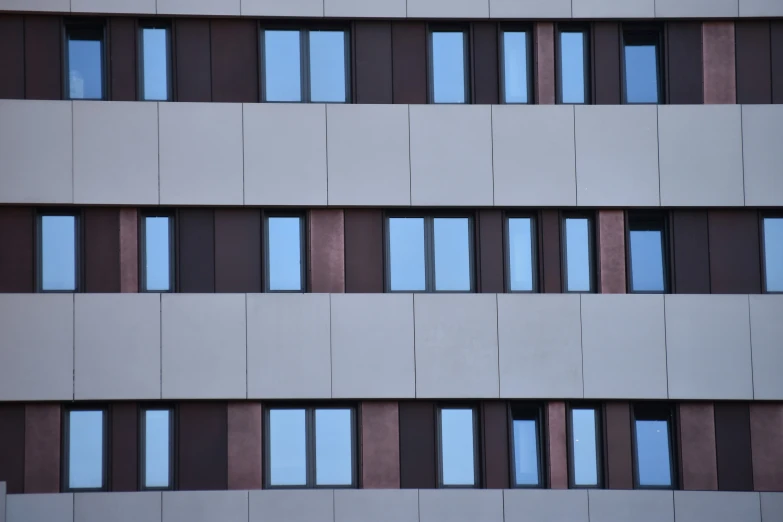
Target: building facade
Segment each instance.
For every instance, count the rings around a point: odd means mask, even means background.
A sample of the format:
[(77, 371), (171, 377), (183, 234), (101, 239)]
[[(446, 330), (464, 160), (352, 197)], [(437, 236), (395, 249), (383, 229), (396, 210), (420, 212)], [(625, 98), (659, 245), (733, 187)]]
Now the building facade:
[(778, 522), (783, 520), (783, 1), (762, 0), (0, 0), (0, 522), (260, 522)]

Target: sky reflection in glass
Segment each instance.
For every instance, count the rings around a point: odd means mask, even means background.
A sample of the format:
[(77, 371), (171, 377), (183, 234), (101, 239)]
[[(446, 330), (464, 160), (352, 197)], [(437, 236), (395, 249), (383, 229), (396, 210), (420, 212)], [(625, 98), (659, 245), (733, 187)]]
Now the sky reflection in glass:
[(101, 488), (103, 484), (103, 411), (70, 411), (69, 416), (68, 453), (69, 459), (69, 480), (68, 484), (70, 488), (81, 489), (94, 489)]
[(783, 218), (765, 218), (763, 223), (764, 233), (764, 252), (765, 256), (766, 290), (769, 292), (783, 292)]
[(144, 444), (145, 452), (145, 486), (149, 488), (165, 488), (169, 486), (170, 444), (170, 410), (146, 410), (145, 415), (145, 440)]
[(591, 291), (591, 280), (590, 237), (589, 230), (590, 220), (586, 218), (566, 218), (566, 259), (567, 291), (586, 292)]
[(302, 101), (301, 84), (300, 35), (300, 31), (288, 30), (265, 30), (264, 35), (264, 64), (265, 100), (272, 102), (297, 102)]
[(661, 420), (637, 420), (635, 425), (638, 475), (640, 486), (671, 486), (670, 452), (668, 428), (668, 422)]
[(664, 274), (663, 253), (662, 234), (660, 230), (630, 230), (632, 290), (638, 292), (664, 292)]
[(316, 485), (351, 485), (353, 481), (352, 436), (351, 409), (315, 409), (315, 422)]
[(533, 291), (534, 274), (533, 273), (533, 244), (532, 219), (528, 218), (509, 218), (508, 223), (509, 253), (510, 259), (510, 291), (523, 291), (528, 292)]
[(102, 41), (93, 39), (76, 39), (72, 36), (68, 41), (69, 86), (71, 99), (103, 99), (103, 84)]
[(458, 31), (450, 31), (446, 32), (432, 32), (432, 41), (433, 103), (466, 103), (466, 83), (464, 45), (465, 33)]
[(76, 287), (76, 232), (75, 228), (76, 220), (75, 216), (66, 216), (46, 215), (41, 217), (41, 234), (42, 290), (49, 291), (74, 291)]
[(503, 39), (504, 73), (504, 83), (505, 103), (528, 103), (528, 65), (527, 36), (527, 32), (503, 32)]
[(142, 30), (143, 64), (143, 100), (168, 100), (169, 96), (168, 75), (168, 30), (164, 28), (153, 28), (147, 27)]
[(658, 103), (658, 78), (657, 47), (653, 45), (625, 45), (625, 71), (626, 103)]
[(598, 486), (598, 459), (596, 433), (596, 412), (593, 408), (576, 409), (572, 409), (572, 449), (573, 455), (574, 483), (578, 486)]
[(424, 291), (426, 287), (425, 267), (424, 224), (424, 218), (390, 218), (388, 222), (389, 226), (390, 290), (395, 291)]
[(269, 413), (269, 432), (270, 484), (274, 486), (304, 486), (307, 482), (306, 459), (306, 417), (304, 409), (272, 409)]
[(268, 222), (268, 227), (269, 291), (302, 291), (302, 258), (301, 217), (269, 217)]
[(440, 420), (441, 440), (441, 456), (442, 480), (444, 485), (473, 485), (475, 481), (473, 409), (454, 409), (448, 408), (441, 410)]
[(345, 31), (311, 31), (309, 35), (310, 43), (310, 64), (311, 102), (346, 102), (346, 64)]
[(170, 273), (170, 219), (164, 216), (154, 217), (145, 217), (145, 275), (146, 291), (159, 291), (164, 292), (171, 290)]
[(469, 220), (465, 218), (434, 218), (434, 253), (435, 275), (435, 291), (471, 291)]
[(580, 104), (585, 103), (586, 84), (585, 79), (585, 40), (583, 32), (560, 32), (560, 54), (561, 91), (562, 103), (569, 104)]
[(538, 435), (537, 421), (530, 419), (521, 420), (515, 419), (513, 424), (515, 470), (515, 477), (517, 485), (539, 485)]

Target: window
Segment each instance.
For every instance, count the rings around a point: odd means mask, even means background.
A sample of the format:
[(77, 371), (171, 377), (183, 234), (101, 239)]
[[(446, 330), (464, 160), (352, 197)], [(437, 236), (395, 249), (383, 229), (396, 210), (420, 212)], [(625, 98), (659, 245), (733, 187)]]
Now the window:
[(536, 228), (535, 219), (530, 215), (529, 217), (510, 217), (507, 221), (507, 259), (509, 279), (508, 287), (511, 292), (536, 292), (537, 282)]
[(564, 237), (565, 286), (567, 292), (590, 292), (594, 291), (593, 278), (593, 245), (592, 220), (589, 216), (565, 216), (563, 221)]
[(141, 277), (142, 291), (149, 292), (168, 292), (173, 291), (173, 235), (172, 216), (153, 214), (144, 216), (142, 220), (142, 257), (143, 263)]
[(513, 442), (512, 447), (514, 487), (544, 487), (542, 455), (542, 434), (541, 409), (536, 406), (512, 406), (512, 434)]
[(331, 29), (318, 30), (274, 28), (262, 29), (262, 100), (268, 102), (327, 102), (344, 103), (349, 101), (349, 93), (348, 89), (350, 73), (348, 62), (349, 50), (349, 40), (347, 31)]
[(44, 292), (73, 292), (78, 291), (79, 281), (78, 227), (79, 221), (75, 214), (44, 214), (39, 216), (38, 227), (38, 290)]
[(170, 43), (169, 30), (167, 26), (156, 24), (150, 24), (142, 26), (141, 31), (140, 76), (140, 91), (142, 100), (155, 100), (162, 101), (171, 100), (170, 63)]
[(356, 479), (354, 454), (356, 450), (354, 409), (350, 408), (273, 408), (266, 409), (266, 480), (268, 488), (278, 488), (355, 487)]
[(572, 406), (570, 410), (569, 427), (569, 445), (570, 477), (571, 487), (584, 487), (597, 488), (602, 486), (601, 459), (601, 451), (600, 416), (598, 408), (587, 406)]
[(173, 484), (172, 445), (172, 412), (170, 408), (151, 407), (142, 410), (141, 424), (142, 428), (141, 446), (142, 450), (141, 461), (142, 489), (150, 490), (159, 489), (171, 489)]
[(265, 219), (266, 254), (265, 263), (265, 270), (266, 292), (304, 292), (304, 221), (302, 216), (278, 215), (272, 215)]
[(666, 405), (646, 404), (639, 404), (634, 407), (634, 436), (633, 440), (634, 452), (634, 476), (636, 488), (672, 488), (674, 484), (673, 476), (674, 464), (672, 438), (672, 412), (670, 406)]
[(389, 218), (387, 222), (387, 290), (394, 292), (469, 292), (473, 290), (472, 233), (472, 220), (468, 217), (441, 217), (402, 216)]
[(660, 33), (656, 30), (625, 30), (623, 36), (624, 102), (630, 104), (647, 103), (652, 104), (661, 103), (662, 99), (661, 78), (660, 69), (661, 65), (660, 52)]
[(468, 40), (467, 33), (461, 29), (444, 30), (431, 30), (430, 37), (430, 102), (435, 103), (469, 103), (468, 73)]
[(765, 292), (783, 292), (783, 217), (765, 217), (763, 220), (763, 243), (765, 274)]
[(629, 212), (628, 216), (629, 240), (628, 254), (629, 258), (628, 265), (630, 269), (630, 291), (638, 293), (662, 293), (667, 291), (667, 238), (665, 217), (658, 215), (647, 215)]
[(476, 458), (478, 454), (476, 427), (476, 412), (474, 408), (467, 407), (446, 407), (438, 409), (439, 473), (439, 487), (474, 487), (478, 485)]
[(589, 34), (586, 29), (567, 27), (560, 28), (557, 44), (558, 48), (558, 93), (559, 103), (568, 104), (582, 104), (589, 103), (589, 64), (588, 60), (589, 44)]
[(530, 33), (525, 30), (502, 30), (501, 53), (503, 66), (501, 72), (502, 76), (503, 102), (509, 104), (524, 104), (532, 102), (531, 90), (532, 78), (530, 71), (531, 56)]
[(67, 51), (66, 56), (67, 71), (65, 82), (67, 99), (88, 99), (101, 100), (106, 98), (105, 85), (105, 70), (104, 29), (102, 25), (79, 25), (66, 26)]
[(66, 456), (64, 470), (66, 484), (65, 490), (101, 490), (105, 488), (106, 480), (105, 464), (106, 446), (106, 434), (105, 411), (101, 409), (74, 409), (66, 412), (65, 420), (66, 434)]

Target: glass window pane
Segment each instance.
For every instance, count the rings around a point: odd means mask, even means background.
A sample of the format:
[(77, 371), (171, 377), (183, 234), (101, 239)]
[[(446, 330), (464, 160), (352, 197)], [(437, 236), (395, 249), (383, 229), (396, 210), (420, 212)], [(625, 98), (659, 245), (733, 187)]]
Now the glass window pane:
[(765, 218), (763, 226), (764, 228), (764, 252), (765, 256), (766, 290), (769, 292), (783, 292), (783, 218)]
[(68, 453), (69, 457), (69, 488), (101, 488), (103, 484), (103, 411), (71, 411), (69, 415)]
[(442, 409), (440, 417), (441, 449), (441, 458), (442, 480), (444, 485), (475, 485), (474, 440), (473, 409)]
[(168, 56), (168, 30), (164, 28), (147, 28), (142, 29), (143, 62), (143, 100), (165, 100), (169, 99)]
[(658, 72), (657, 45), (625, 45), (625, 51), (626, 103), (658, 103)]
[(351, 485), (353, 481), (353, 463), (352, 440), (351, 409), (316, 409), (315, 414), (315, 442), (316, 464), (316, 485)]
[(516, 485), (539, 485), (539, 478), (538, 439), (538, 430), (537, 421), (532, 419), (513, 419), (513, 425), (514, 447), (515, 471)]
[(561, 90), (562, 103), (568, 103), (578, 104), (585, 103), (586, 84), (585, 79), (585, 36), (583, 32), (561, 32), (560, 37), (560, 54)]
[(76, 220), (74, 216), (50, 216), (41, 216), (41, 245), (42, 281), (41, 286), (42, 290), (57, 291), (74, 291), (76, 287)]
[(170, 254), (170, 217), (153, 217), (145, 217), (145, 241), (144, 248), (145, 258), (144, 263), (146, 291), (171, 291), (170, 272), (171, 265)]
[(343, 102), (347, 101), (346, 92), (346, 60), (345, 31), (311, 31), (309, 35), (310, 43), (310, 74), (311, 92), (310, 97), (312, 102)]
[(307, 455), (306, 444), (306, 424), (305, 409), (272, 409), (269, 413), (269, 463), (270, 474), (269, 483), (273, 486), (305, 486), (307, 481), (306, 464)]
[(422, 291), (426, 290), (425, 275), (424, 218), (390, 218), (388, 222), (389, 232), (389, 251), (390, 291)]
[(433, 103), (466, 103), (466, 79), (464, 45), (464, 32), (451, 31), (453, 32), (432, 32), (432, 41)]
[(532, 218), (509, 218), (508, 227), (510, 266), (510, 291), (533, 291), (534, 287), (533, 241)]
[(635, 425), (638, 475), (640, 486), (671, 486), (670, 452), (669, 443), (668, 422), (663, 420), (637, 420)]
[(434, 218), (434, 247), (435, 291), (471, 291), (470, 239), (470, 223), (468, 218)]
[(86, 38), (76, 34), (70, 34), (68, 42), (69, 87), (71, 99), (103, 99), (103, 78), (102, 45), (101, 39), (92, 37)]
[(596, 433), (596, 410), (591, 409), (572, 409), (572, 447), (574, 475), (573, 479), (576, 486), (598, 486), (598, 457)]
[(301, 217), (269, 217), (268, 222), (268, 236), (267, 240), (269, 265), (269, 291), (302, 291), (302, 250)]
[(145, 439), (144, 443), (145, 453), (145, 488), (164, 488), (169, 487), (170, 445), (170, 410), (146, 410), (145, 415)]
[(503, 32), (504, 81), (505, 103), (528, 103), (528, 67), (527, 32)]
[(587, 292), (591, 291), (591, 282), (590, 235), (589, 231), (590, 220), (586, 218), (566, 218), (566, 263), (567, 291)]
[(663, 242), (661, 230), (632, 230), (630, 232), (632, 290), (639, 292), (664, 292), (664, 277)]
[(264, 64), (265, 100), (273, 102), (297, 102), (302, 101), (301, 92), (300, 32), (288, 30), (264, 30)]

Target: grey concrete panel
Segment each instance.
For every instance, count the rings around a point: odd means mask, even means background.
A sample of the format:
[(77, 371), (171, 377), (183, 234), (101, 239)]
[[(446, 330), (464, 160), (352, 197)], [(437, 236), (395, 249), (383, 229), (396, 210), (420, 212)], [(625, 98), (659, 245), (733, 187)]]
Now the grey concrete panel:
[(781, 378), (781, 369), (783, 369), (783, 351), (780, 346), (783, 339), (783, 295), (750, 295), (750, 318), (752, 353), (754, 396), (755, 400), (783, 400), (783, 378)]
[(324, 0), (299, 0), (295, 1), (287, 0), (241, 0), (241, 12), (243, 16), (265, 16), (288, 17), (319, 17), (323, 16), (324, 10)]
[(4, 0), (2, 7), (3, 10), (18, 11), (44, 11), (61, 12), (66, 13), (70, 11), (70, 0)]
[(121, 13), (144, 14), (156, 14), (156, 0), (71, 0), (71, 11), (75, 13), (79, 12), (92, 13)]
[(421, 489), (419, 493), (419, 522), (503, 522), (504, 518), (503, 507), (503, 490), (471, 489), (456, 490), (452, 489)]
[(58, 493), (56, 494), (29, 494), (7, 495), (6, 522), (74, 522), (74, 514), (73, 493)]
[(489, 15), (489, 4), (488, 0), (407, 0), (407, 13), (408, 17), (417, 18), (487, 18)]
[(544, 19), (549, 18), (566, 19), (571, 17), (571, 0), (549, 0), (545, 1), (535, 0), (490, 0), (489, 4), (490, 18), (519, 18)]
[(162, 516), (161, 492), (118, 492), (106, 493), (102, 492), (96, 493), (75, 493), (74, 498), (74, 522), (161, 522)]
[(366, 17), (377, 18), (404, 18), (406, 15), (406, 0), (378, 0), (374, 1), (360, 0), (324, 0), (324, 13), (326, 17), (366, 18)]
[(645, 491), (589, 490), (589, 506), (590, 522), (674, 522), (675, 515), (672, 491)]
[(744, 17), (783, 17), (783, 3), (778, 0), (739, 0), (739, 16)]
[(654, 0), (572, 0), (572, 13), (574, 18), (650, 18), (655, 16), (655, 7)]
[[(780, 145), (780, 138), (783, 134), (783, 105), (743, 105), (742, 110), (742, 131), (745, 202), (746, 206), (783, 206), (783, 178), (780, 174), (783, 170), (783, 149)], [(783, 16), (783, 2), (780, 2), (781, 16)]]
[(761, 518), (759, 493), (753, 492), (738, 492), (674, 491), (674, 505), (676, 516), (676, 522), (760, 522)]
[(739, 0), (655, 0), (656, 17), (663, 17), (680, 18), (687, 17), (710, 18), (731, 17), (737, 17), (739, 14)]
[(240, 15), (240, 0), (157, 0), (157, 14), (209, 15)]
[(361, 490), (334, 490), (334, 511), (335, 515), (334, 522), (419, 522), (418, 491), (409, 489), (393, 490), (376, 490), (365, 489)]
[[(334, 507), (334, 490), (258, 490), (250, 491), (249, 506), (249, 522), (335, 522)], [(362, 493), (368, 490), (361, 490)]]
[(762, 522), (778, 522), (783, 519), (783, 493), (773, 492), (760, 492), (761, 512), (761, 518)]
[(588, 522), (588, 490), (558, 490), (532, 489), (528, 490), (517, 489), (504, 491), (504, 522)]
[(248, 522), (248, 491), (163, 491), (162, 496), (162, 522)]

